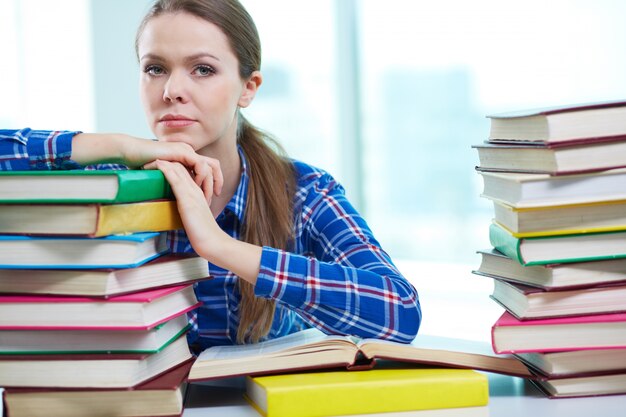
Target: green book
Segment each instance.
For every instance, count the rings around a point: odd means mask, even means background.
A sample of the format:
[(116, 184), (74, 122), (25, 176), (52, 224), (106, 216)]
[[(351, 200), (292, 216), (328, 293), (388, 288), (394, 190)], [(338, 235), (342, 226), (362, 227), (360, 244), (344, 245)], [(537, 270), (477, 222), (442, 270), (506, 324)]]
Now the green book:
[(564, 235), (555, 235), (536, 237), (521, 238), (513, 236), (510, 232), (496, 223), (492, 223), (489, 230), (490, 242), (495, 249), (524, 266), (582, 262), (626, 258), (626, 231), (617, 231), (597, 233), (580, 233)]
[(58, 171), (0, 171), (0, 203), (123, 203), (143, 201), (172, 197), (171, 189), (160, 170), (60, 170)]

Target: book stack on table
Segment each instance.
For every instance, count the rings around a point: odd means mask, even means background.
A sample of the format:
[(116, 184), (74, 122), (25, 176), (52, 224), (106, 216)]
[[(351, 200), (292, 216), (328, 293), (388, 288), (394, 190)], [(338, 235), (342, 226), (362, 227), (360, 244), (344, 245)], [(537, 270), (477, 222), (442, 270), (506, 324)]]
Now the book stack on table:
[(0, 385), (5, 388), (3, 402), (11, 417), (110, 415), (139, 416), (173, 416), (182, 414), (185, 383), (192, 360), (185, 335), (190, 327), (186, 313), (198, 305), (192, 283), (208, 277), (208, 263), (197, 256), (168, 254), (165, 232), (181, 228), (181, 221), (163, 175), (157, 170), (2, 172), (0, 178)]
[(551, 397), (626, 394), (626, 168), (626, 100), (568, 106), (490, 116), (492, 126), (488, 144), (474, 146), (479, 152), (480, 166), (476, 167), (485, 184), (482, 196), (492, 200), (495, 215), (488, 231), (492, 249), (479, 251), (482, 257), (481, 265), (474, 273), (494, 278), (494, 291), (490, 297), (506, 310), (492, 327), (493, 350), (498, 353), (513, 353), (537, 373), (536, 384)]

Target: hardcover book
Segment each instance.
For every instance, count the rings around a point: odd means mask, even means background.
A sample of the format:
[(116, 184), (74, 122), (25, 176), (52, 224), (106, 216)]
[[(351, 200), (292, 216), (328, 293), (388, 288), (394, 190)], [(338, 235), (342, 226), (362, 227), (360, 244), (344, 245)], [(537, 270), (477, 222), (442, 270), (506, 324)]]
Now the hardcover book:
[(0, 355), (0, 386), (7, 388), (11, 387), (56, 388), (95, 388), (99, 389), (110, 388), (131, 388), (148, 381), (192, 359), (186, 337), (182, 336), (175, 340), (163, 349), (154, 354), (79, 354), (57, 355)]
[(620, 141), (597, 143), (578, 144), (569, 146), (560, 146), (556, 147), (547, 145), (541, 146), (508, 145), (487, 143), (473, 146), (478, 152), (479, 160), (478, 170), (483, 171), (535, 173), (543, 173), (553, 175), (572, 174), (607, 170), (626, 166), (626, 137)]
[(598, 375), (592, 376), (535, 380), (530, 381), (534, 384), (550, 398), (566, 398), (626, 394), (626, 373), (620, 374)]
[(250, 345), (220, 346), (209, 348), (200, 354), (190, 370), (189, 381), (198, 381), (245, 375), (265, 375), (316, 369), (342, 368), (352, 370), (375, 368), (377, 360), (387, 360), (396, 362), (481, 370), (517, 376), (528, 377), (533, 376), (520, 361), (511, 356), (495, 356), (487, 347), (466, 341), (418, 335), (412, 344), (404, 344), (372, 339), (359, 340), (345, 336), (328, 336), (315, 329), (309, 329), (268, 341)]
[(515, 282), (548, 290), (564, 289), (585, 288), (608, 284), (626, 284), (626, 258), (600, 261), (559, 264), (551, 264), (531, 266), (523, 266), (516, 260), (512, 259), (494, 249), (478, 251), (481, 256), (481, 262), (479, 268), (472, 272), (477, 275)]
[(580, 316), (594, 314), (604, 314), (620, 312), (626, 312), (626, 285), (610, 285), (591, 288), (550, 291), (500, 280), (494, 278), (494, 288), (491, 298), (520, 320), (526, 320), (542, 318)]
[(178, 286), (122, 295), (105, 299), (99, 298), (36, 296), (0, 296), (0, 330), (106, 330), (147, 330), (196, 308), (199, 304), (191, 284)]
[(172, 192), (162, 173), (158, 170), (55, 170), (51, 171), (0, 171), (0, 203), (122, 203), (172, 198)]
[(603, 102), (563, 105), (544, 108), (502, 113), (489, 115), (491, 126), (489, 137), (490, 141), (497, 142), (540, 143), (553, 143), (562, 144), (583, 141), (600, 142), (622, 138), (626, 138), (626, 101), (617, 100)]
[(172, 417), (182, 415), (184, 398), (186, 387), (185, 380), (192, 362), (188, 361), (181, 365), (177, 366), (158, 377), (132, 388), (112, 389), (78, 389), (10, 388), (5, 391), (4, 400), (6, 409), (11, 417), (72, 417), (97, 416), (154, 417)]
[(548, 352), (580, 350), (626, 348), (626, 313), (546, 319), (520, 321), (508, 312), (504, 312), (492, 327), (492, 341), (494, 352), (501, 353)]
[(134, 331), (124, 330), (6, 330), (0, 331), (0, 355), (36, 355), (104, 353), (156, 353), (188, 331), (190, 326), (187, 316), (183, 314), (150, 329)]
[(164, 255), (135, 268), (111, 269), (0, 269), (0, 293), (18, 293), (99, 297), (109, 297), (117, 295), (169, 286), (174, 286), (209, 278), (208, 263), (204, 258), (189, 254), (172, 253)]
[(526, 174), (503, 172), (478, 172), (483, 179), (484, 186), (482, 196), (508, 205), (517, 208), (554, 206), (626, 200), (626, 168), (577, 175), (553, 176), (545, 174)]
[(98, 237), (122, 233), (155, 232), (182, 229), (182, 224), (175, 201), (167, 200), (154, 200), (141, 202), (121, 204), (6, 204), (0, 205), (0, 234), (61, 235), (69, 235), (89, 237)]
[(592, 376), (603, 374), (622, 374), (626, 373), (626, 348), (616, 349), (603, 349), (545, 352), (518, 353), (514, 355), (538, 373), (550, 379), (571, 377)]
[[(266, 417), (313, 417), (410, 411), (469, 407), (486, 405), (489, 399), (488, 382), (485, 375), (471, 370), (432, 368), (416, 368), (412, 369), (376, 369), (358, 372), (343, 371), (248, 377), (246, 385), (246, 398), (260, 414)], [(428, 395), (415, 395), (421, 392), (428, 392)]]
[(626, 200), (613, 201), (557, 206), (552, 206), (525, 208), (517, 208), (494, 201), (494, 221), (507, 229), (516, 237), (525, 237), (548, 236), (552, 235), (600, 232), (626, 230)]
[(165, 233), (152, 233), (140, 233), (125, 235), (113, 235), (99, 238), (14, 236), (6, 235), (0, 235), (0, 269), (82, 269), (105, 268), (129, 268), (141, 265), (168, 251)]
[(622, 258), (626, 258), (626, 247), (623, 242), (626, 237), (626, 231), (546, 236), (522, 238), (517, 238), (498, 224), (492, 223), (489, 230), (489, 236), (490, 242), (495, 249), (523, 265), (534, 265), (575, 262), (582, 262)]

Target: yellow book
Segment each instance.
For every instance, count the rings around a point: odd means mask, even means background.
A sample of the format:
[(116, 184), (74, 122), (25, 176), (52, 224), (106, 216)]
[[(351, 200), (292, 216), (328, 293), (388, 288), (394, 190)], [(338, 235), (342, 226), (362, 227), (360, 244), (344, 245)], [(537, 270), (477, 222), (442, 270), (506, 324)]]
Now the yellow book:
[(121, 233), (152, 232), (181, 229), (182, 224), (175, 201), (169, 200), (154, 200), (150, 201), (121, 204), (7, 204), (0, 205), (0, 234), (73, 235), (91, 237), (98, 237)]
[(246, 398), (264, 417), (315, 417), (452, 408), (485, 406), (488, 402), (488, 381), (485, 375), (472, 370), (462, 369), (428, 368), (412, 368), (408, 369), (376, 369), (364, 371), (345, 371), (291, 374), (256, 377), (246, 377)]

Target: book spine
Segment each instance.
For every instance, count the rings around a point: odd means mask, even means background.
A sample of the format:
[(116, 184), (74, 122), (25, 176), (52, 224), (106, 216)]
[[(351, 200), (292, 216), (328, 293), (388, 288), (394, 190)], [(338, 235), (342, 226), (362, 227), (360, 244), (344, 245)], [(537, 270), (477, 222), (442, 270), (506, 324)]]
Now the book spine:
[(526, 265), (521, 255), (520, 248), (521, 240), (515, 237), (499, 226), (492, 223), (489, 229), (489, 237), (491, 245), (496, 249), (510, 258), (517, 261), (522, 265)]
[[(111, 203), (120, 203), (168, 198), (172, 196), (170, 187), (163, 175), (159, 170), (137, 170), (133, 171), (119, 171), (118, 178), (119, 189), (116, 197)], [(132, 172), (132, 175), (124, 174)]]

